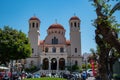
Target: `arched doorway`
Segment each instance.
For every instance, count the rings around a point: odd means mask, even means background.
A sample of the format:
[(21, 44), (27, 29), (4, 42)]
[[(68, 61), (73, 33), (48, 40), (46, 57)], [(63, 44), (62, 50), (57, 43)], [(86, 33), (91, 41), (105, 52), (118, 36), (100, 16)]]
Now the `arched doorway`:
[(57, 60), (54, 58), (52, 58), (51, 61), (51, 70), (56, 70), (57, 68)]
[(64, 58), (60, 58), (59, 61), (59, 69), (61, 70), (65, 70), (65, 59)]
[(49, 61), (48, 58), (44, 58), (43, 60), (43, 64), (42, 68), (45, 70), (48, 70), (49, 65)]

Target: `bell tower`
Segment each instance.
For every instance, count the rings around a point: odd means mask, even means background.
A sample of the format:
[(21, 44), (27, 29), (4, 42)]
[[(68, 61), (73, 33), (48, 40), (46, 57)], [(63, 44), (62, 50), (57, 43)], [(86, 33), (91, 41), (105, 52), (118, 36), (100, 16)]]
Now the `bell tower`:
[(39, 33), (40, 29), (39, 31), (40, 27), (40, 20), (36, 17), (34, 16), (30, 18), (29, 21), (29, 29), (28, 36), (31, 44), (32, 52), (32, 56), (37, 56), (38, 55), (38, 51), (37, 53), (38, 49), (38, 45), (39, 43), (40, 31)]
[(81, 49), (81, 38), (80, 25), (80, 19), (76, 16), (72, 16), (74, 17), (71, 17), (69, 21), (70, 31), (70, 35), (71, 49), (71, 59), (73, 62), (73, 64), (76, 64), (80, 65)]

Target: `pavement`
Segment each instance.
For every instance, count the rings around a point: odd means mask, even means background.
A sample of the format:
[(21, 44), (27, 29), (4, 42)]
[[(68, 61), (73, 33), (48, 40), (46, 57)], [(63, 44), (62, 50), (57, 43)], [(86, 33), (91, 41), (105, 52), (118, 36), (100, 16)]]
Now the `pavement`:
[(95, 78), (93, 77), (89, 77), (85, 80), (95, 80)]

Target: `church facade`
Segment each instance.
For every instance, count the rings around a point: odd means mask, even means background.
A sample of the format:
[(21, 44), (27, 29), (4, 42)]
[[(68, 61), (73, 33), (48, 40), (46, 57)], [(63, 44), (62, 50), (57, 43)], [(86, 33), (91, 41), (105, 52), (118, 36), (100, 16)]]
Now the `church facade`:
[(64, 71), (66, 68), (66, 66), (71, 66), (77, 64), (75, 65), (81, 66), (82, 62), (81, 51), (81, 39), (80, 22), (81, 22), (79, 18), (76, 16), (71, 17), (69, 21), (70, 40), (66, 40), (65, 33), (66, 31), (62, 25), (58, 23), (55, 23), (49, 26), (49, 28), (47, 30), (47, 35), (44, 40), (41, 40), (40, 37), (40, 20), (36, 17), (34, 16), (29, 19), (29, 26), (28, 37), (30, 41), (32, 52), (32, 56), (26, 59), (26, 62), (25, 67), (28, 68), (29, 68), (34, 65), (35, 66), (39, 68), (40, 68), (40, 70), (45, 72), (51, 71), (55, 71), (55, 72), (59, 70), (60, 71)]

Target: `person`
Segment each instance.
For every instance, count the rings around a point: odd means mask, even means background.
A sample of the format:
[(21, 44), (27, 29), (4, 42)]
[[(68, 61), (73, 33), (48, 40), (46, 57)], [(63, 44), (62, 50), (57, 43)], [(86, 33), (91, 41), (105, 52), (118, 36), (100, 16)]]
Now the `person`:
[(87, 76), (87, 72), (85, 71), (83, 71), (81, 75), (82, 79), (82, 80), (86, 80)]

